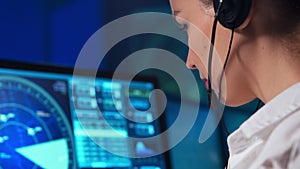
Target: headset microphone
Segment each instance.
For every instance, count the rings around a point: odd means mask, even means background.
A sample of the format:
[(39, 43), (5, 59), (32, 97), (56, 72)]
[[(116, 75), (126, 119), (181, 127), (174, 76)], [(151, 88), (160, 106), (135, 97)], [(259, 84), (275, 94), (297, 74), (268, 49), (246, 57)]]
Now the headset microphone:
[[(252, 0), (213, 0), (213, 4), (215, 12), (215, 16), (212, 28), (211, 41), (208, 62), (208, 81), (209, 85), (208, 94), (208, 101), (210, 110), (214, 108), (219, 115), (220, 113), (220, 109), (222, 89), (222, 82), (230, 54), (232, 44), (234, 35), (234, 29), (238, 27), (243, 24), (248, 15), (251, 6)], [(231, 36), (225, 62), (222, 71), (219, 82), (219, 95), (217, 95), (212, 88), (212, 60), (214, 48), (216, 30), (218, 21), (223, 26), (231, 30)], [(229, 134), (228, 130), (225, 124), (223, 116), (220, 119), (223, 126), (225, 132), (228, 137)], [(259, 109), (261, 101), (259, 99), (255, 112)], [(227, 167), (228, 160), (226, 164)]]
[[(219, 97), (212, 88), (212, 58), (214, 49), (215, 39), (217, 24), (219, 16), (223, 1), (221, 0), (220, 0), (217, 7), (216, 8), (212, 30), (211, 38), (211, 42), (210, 47), (208, 61), (208, 82), (209, 86), (208, 91), (208, 104), (210, 109), (215, 109), (217, 113), (221, 113), (219, 111), (221, 100), (221, 82), (224, 75), (226, 65), (227, 61), (225, 63), (224, 68), (223, 68), (219, 84)], [(228, 137), (229, 133), (228, 130), (224, 122), (224, 120), (222, 116), (221, 118), (221, 122), (224, 128), (226, 134)], [(229, 60), (228, 59), (229, 53), (228, 55), (225, 60)], [(232, 33), (231, 42), (232, 42), (233, 35)], [(230, 47), (228, 48), (230, 49), (232, 43), (230, 43)], [(228, 54), (230, 51), (230, 50), (229, 50)]]
[[(218, 110), (219, 105), (221, 102), (222, 87), (221, 86), (222, 81), (230, 54), (234, 33), (234, 29), (240, 26), (244, 22), (248, 15), (251, 6), (252, 0), (213, 0), (213, 4), (215, 12), (215, 16), (212, 29), (210, 49), (209, 53), (208, 64), (208, 82), (209, 86), (208, 93), (208, 101), (210, 109), (213, 108), (217, 109), (217, 113), (221, 113)], [(222, 71), (220, 78), (219, 85), (219, 95), (217, 95), (212, 88), (212, 59), (214, 48), (216, 30), (218, 21), (223, 26), (231, 30), (231, 37), (225, 62)], [(222, 116), (221, 122), (227, 135), (229, 135), (228, 129), (227, 129)]]

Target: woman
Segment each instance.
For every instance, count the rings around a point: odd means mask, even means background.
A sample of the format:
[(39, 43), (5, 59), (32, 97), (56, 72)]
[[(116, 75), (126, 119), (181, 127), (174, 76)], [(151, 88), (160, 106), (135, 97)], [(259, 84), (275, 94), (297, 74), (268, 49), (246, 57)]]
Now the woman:
[[(259, 97), (266, 105), (258, 111), (239, 127), (240, 128), (229, 136), (228, 141), (230, 157), (228, 164), (228, 168), (237, 169), (249, 168), (254, 169), (262, 168), (269, 169), (273, 168), (288, 169), (300, 168), (300, 50), (300, 0), (250, 0), (249, 10), (240, 24), (233, 26), (234, 36), (231, 50), (225, 71), (226, 77), (226, 98), (221, 99), (227, 106), (239, 106)], [(222, 8), (222, 2), (218, 4), (212, 0), (170, 0), (171, 6), (176, 19), (181, 28), (185, 29), (189, 36), (189, 46), (201, 45), (193, 37), (193, 32), (190, 28), (191, 24), (196, 25), (206, 36), (210, 38), (216, 10), (218, 20), (218, 9)], [(222, 64), (225, 64), (230, 36), (232, 32), (231, 27), (225, 24), (219, 25), (216, 30), (215, 50), (219, 55)], [(191, 69), (199, 69), (202, 79), (208, 79), (207, 63), (202, 63), (201, 56), (197, 56), (194, 51), (190, 50), (188, 56), (187, 63), (187, 67)], [(236, 0), (231, 0), (231, 4), (235, 4)], [(208, 48), (203, 47), (203, 50), (208, 50)], [(230, 0), (223, 0), (224, 3)]]

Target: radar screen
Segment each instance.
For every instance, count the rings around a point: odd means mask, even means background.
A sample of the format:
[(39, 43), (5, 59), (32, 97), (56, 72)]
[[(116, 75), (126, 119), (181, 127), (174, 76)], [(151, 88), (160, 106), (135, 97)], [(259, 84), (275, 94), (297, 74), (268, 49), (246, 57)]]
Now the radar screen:
[(74, 159), (74, 155), (72, 131), (67, 113), (69, 112), (68, 81), (61, 79), (57, 79), (45, 76), (45, 74), (32, 74), (27, 72), (17, 71), (11, 71), (0, 69), (0, 169), (37, 169), (41, 168), (56, 169), (61, 169), (74, 168), (75, 164)]

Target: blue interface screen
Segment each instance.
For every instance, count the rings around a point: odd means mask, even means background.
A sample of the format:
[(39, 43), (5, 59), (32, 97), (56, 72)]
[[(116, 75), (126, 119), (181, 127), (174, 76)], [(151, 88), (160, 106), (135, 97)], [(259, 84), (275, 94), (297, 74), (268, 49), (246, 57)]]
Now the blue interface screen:
[[(115, 81), (105, 78), (91, 78), (82, 76), (74, 80), (72, 75), (14, 69), (8, 69), (0, 68), (0, 169), (23, 168), (33, 169), (46, 168), (54, 169), (81, 168), (154, 169), (167, 169), (165, 155), (155, 155), (161, 147), (161, 143), (146, 143), (143, 139), (132, 142), (128, 141), (127, 137), (144, 138), (158, 135), (161, 131), (161, 125), (159, 121), (154, 119), (156, 109), (149, 109), (150, 105), (149, 98), (154, 87), (153, 83), (145, 81), (130, 81), (121, 80)], [(110, 151), (102, 147), (109, 147)]]

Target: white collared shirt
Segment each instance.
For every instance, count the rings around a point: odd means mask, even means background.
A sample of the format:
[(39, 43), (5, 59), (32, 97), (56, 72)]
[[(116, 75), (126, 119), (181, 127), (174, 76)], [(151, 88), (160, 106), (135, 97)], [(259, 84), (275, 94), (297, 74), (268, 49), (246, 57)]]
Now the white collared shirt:
[(229, 161), (229, 169), (300, 169), (300, 83), (297, 83), (278, 95), (258, 111), (245, 122), (233, 133), (228, 138), (228, 143), (230, 156)]

